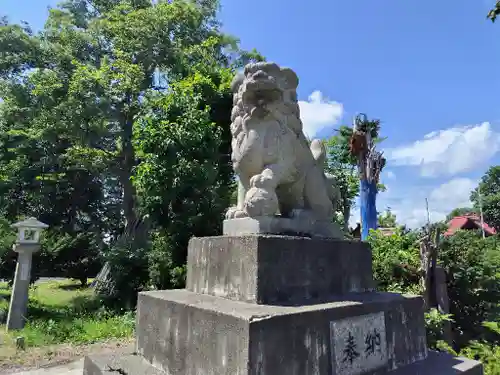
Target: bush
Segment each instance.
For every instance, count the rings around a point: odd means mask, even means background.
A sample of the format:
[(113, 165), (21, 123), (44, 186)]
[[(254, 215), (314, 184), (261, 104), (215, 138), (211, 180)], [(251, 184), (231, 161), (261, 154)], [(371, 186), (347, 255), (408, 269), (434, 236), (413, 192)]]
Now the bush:
[[(499, 316), (500, 286), (500, 242), (498, 237), (482, 238), (478, 233), (469, 231), (460, 231), (453, 236), (443, 239), (438, 255), (438, 262), (446, 272), (448, 293), (450, 302), (450, 314), (446, 316), (431, 310), (426, 316), (429, 345), (435, 348), (440, 346), (439, 340), (442, 336), (442, 323), (451, 320), (455, 351), (459, 351), (475, 340), (479, 340), (473, 348), (478, 348), (485, 343), (495, 344), (498, 340), (498, 334), (482, 325), (484, 321), (496, 321)], [(372, 247), (374, 276), (380, 290), (402, 293), (421, 293), (420, 279), (420, 256), (416, 241), (421, 233), (417, 232), (404, 233), (398, 232), (390, 236), (385, 236), (374, 230), (369, 240)]]
[(377, 282), (379, 290), (387, 291), (410, 292), (417, 293), (420, 291), (419, 280), (419, 275), (420, 261), (419, 250), (416, 246), (417, 234), (413, 232), (404, 234), (402, 230), (398, 230), (394, 235), (387, 236), (378, 231), (372, 231), (369, 240), (372, 249), (373, 267), (374, 277)]
[[(458, 353), (462, 356), (477, 360), (483, 362), (485, 375), (500, 375), (500, 346), (498, 346), (498, 340), (493, 343), (484, 340), (479, 341), (475, 340), (471, 342), (467, 346)], [(483, 325), (494, 337), (500, 337), (500, 325), (496, 322), (484, 322)]]
[(16, 237), (16, 232), (10, 226), (8, 221), (0, 217), (0, 280), (4, 279), (7, 280), (12, 280), (14, 275), (16, 262), (17, 258), (17, 254), (12, 250), (12, 245), (14, 244)]
[(148, 247), (137, 247), (135, 241), (121, 240), (110, 246), (104, 253), (104, 259), (109, 265), (109, 275), (104, 282), (97, 285), (98, 292), (102, 297), (105, 304), (109, 307), (115, 309), (120, 309), (131, 310), (135, 308), (137, 300), (137, 295), (140, 291), (147, 290), (150, 286), (148, 267)]
[(480, 339), (492, 333), (481, 324), (485, 321), (495, 321), (498, 316), (498, 306), (500, 299), (500, 243), (498, 237), (491, 237), (484, 239), (475, 232), (461, 231), (443, 241), (442, 246), (438, 255), (440, 263), (446, 272), (448, 292), (450, 303), (450, 311), (455, 322), (453, 326), (455, 344), (459, 349), (472, 340)]
[(444, 314), (440, 313), (437, 309), (434, 308), (429, 311), (425, 313), (425, 323), (427, 331), (427, 340), (428, 346), (432, 349), (439, 349), (443, 344), (442, 339), (444, 336), (445, 323), (446, 324), (453, 322), (451, 314)]

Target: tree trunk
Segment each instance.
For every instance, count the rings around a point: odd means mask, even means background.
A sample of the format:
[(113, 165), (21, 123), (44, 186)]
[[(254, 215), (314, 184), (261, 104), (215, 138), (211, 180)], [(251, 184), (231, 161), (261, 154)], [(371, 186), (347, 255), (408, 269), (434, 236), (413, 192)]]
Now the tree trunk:
[[(131, 234), (137, 221), (136, 204), (136, 190), (131, 180), (133, 168), (135, 167), (135, 150), (133, 146), (133, 114), (127, 113), (124, 118), (122, 132), (121, 165), (119, 177), (123, 190), (123, 200), (122, 204), (125, 221), (125, 233)], [(132, 100), (130, 97), (128, 101)]]
[(360, 187), (360, 203), (361, 223), (362, 229), (361, 238), (364, 242), (369, 236), (370, 230), (372, 229), (377, 230), (377, 212), (376, 207), (377, 185), (375, 182), (370, 182), (367, 180), (361, 180)]
[(344, 233), (349, 233), (349, 224), (351, 207), (350, 206), (350, 202), (347, 200), (343, 200), (343, 227)]

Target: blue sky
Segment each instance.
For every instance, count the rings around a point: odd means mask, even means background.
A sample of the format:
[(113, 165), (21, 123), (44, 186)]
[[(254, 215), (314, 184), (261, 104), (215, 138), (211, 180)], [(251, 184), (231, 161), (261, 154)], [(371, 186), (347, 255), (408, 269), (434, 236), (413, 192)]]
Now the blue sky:
[[(243, 48), (256, 48), (270, 60), (293, 68), (300, 77), (299, 96), (305, 130), (310, 135), (327, 138), (339, 124), (350, 123), (353, 115), (360, 111), (382, 120), (382, 133), (389, 138), (381, 145), (389, 161), (382, 178), (389, 190), (379, 195), (378, 210), (390, 206), (401, 221), (413, 226), (422, 224), (426, 219), (424, 199), (428, 197), (432, 220), (440, 220), (454, 207), (467, 205), (470, 192), (489, 165), (500, 163), (500, 75), (495, 72), (500, 64), (500, 25), (486, 21), (486, 15), (495, 0), (422, 0), (418, 1), (388, 0), (312, 0), (306, 1), (270, 0), (222, 0), (221, 18), (225, 31), (239, 37)], [(13, 21), (26, 20), (36, 28), (43, 26), (47, 5), (57, 3), (49, 0), (0, 0), (0, 13), (7, 14)]]

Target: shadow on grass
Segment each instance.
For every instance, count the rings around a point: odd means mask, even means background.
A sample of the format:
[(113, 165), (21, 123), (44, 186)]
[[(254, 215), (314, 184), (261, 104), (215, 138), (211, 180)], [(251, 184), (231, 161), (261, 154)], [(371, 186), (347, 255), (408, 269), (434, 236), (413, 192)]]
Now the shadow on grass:
[(49, 305), (46, 305), (38, 301), (30, 301), (28, 308), (28, 320), (52, 320), (60, 322), (70, 322), (77, 318), (92, 315), (101, 309), (101, 304), (99, 300), (93, 296), (76, 296), (65, 307), (57, 307)]
[(8, 292), (4, 292), (0, 293), (0, 299), (4, 299), (8, 301), (10, 301), (11, 295), (11, 291), (9, 290)]
[(102, 303), (99, 298), (95, 295), (87, 295), (83, 296), (77, 296), (73, 298), (70, 302), (70, 308), (73, 312), (82, 314), (90, 314), (102, 309)]
[(87, 289), (88, 287), (88, 285), (76, 284), (61, 284), (56, 287), (59, 289), (67, 291), (73, 291)]

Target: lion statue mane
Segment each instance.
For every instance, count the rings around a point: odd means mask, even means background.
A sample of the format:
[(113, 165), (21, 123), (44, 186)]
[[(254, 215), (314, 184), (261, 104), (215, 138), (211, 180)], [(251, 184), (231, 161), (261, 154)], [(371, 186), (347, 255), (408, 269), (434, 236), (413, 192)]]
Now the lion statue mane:
[(331, 178), (327, 178), (323, 171), (326, 153), (323, 143), (319, 140), (314, 140), (309, 144), (302, 130), (302, 125), (296, 91), (299, 81), (294, 71), (269, 62), (249, 63), (243, 73), (236, 76), (232, 82), (233, 98), (233, 107), (231, 115), (232, 150), (232, 160), (234, 171), (239, 176), (237, 205), (228, 209), (226, 219), (249, 217), (275, 216), (278, 212), (284, 218), (305, 217), (320, 221), (331, 221), (333, 216), (338, 196), (338, 192)]

